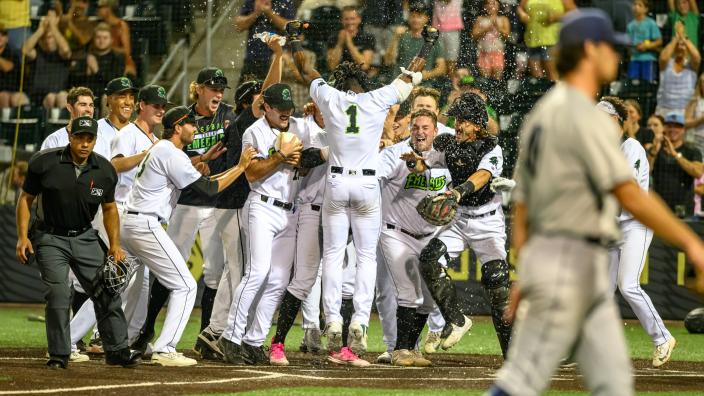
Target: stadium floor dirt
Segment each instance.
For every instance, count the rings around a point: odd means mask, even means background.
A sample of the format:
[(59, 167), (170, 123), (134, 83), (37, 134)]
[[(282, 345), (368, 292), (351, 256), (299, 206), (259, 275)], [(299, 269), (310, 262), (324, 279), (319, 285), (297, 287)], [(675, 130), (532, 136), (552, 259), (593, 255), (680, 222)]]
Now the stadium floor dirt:
[[(0, 349), (0, 395), (11, 394), (128, 394), (132, 391), (147, 392), (154, 395), (229, 392), (299, 386), (356, 387), (426, 389), (487, 389), (502, 361), (498, 356), (441, 354), (432, 357), (435, 366), (431, 368), (396, 368), (384, 365), (376, 365), (362, 369), (335, 366), (326, 362), (323, 355), (309, 355), (291, 352), (287, 353), (292, 366), (285, 367), (259, 366), (235, 367), (216, 362), (201, 362), (198, 366), (187, 368), (170, 368), (153, 365), (147, 361), (136, 369), (106, 367), (101, 356), (92, 356), (90, 362), (73, 364), (66, 370), (52, 371), (45, 368), (44, 350), (36, 349)], [(636, 385), (638, 391), (698, 391), (704, 381), (704, 362), (671, 362), (663, 369), (651, 369), (647, 361), (634, 361)], [(560, 369), (553, 378), (553, 389), (566, 390), (583, 390), (578, 369)], [(365, 358), (374, 359), (371, 354)]]

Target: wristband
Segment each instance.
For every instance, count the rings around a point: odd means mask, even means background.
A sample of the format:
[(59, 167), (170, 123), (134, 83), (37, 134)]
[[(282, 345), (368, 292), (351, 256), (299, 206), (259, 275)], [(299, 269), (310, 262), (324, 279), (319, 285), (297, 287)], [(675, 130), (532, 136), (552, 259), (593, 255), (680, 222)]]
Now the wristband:
[(460, 193), (461, 197), (467, 194), (470, 194), (475, 191), (475, 187), (474, 183), (470, 180), (467, 180), (467, 181), (456, 187), (453, 189)]

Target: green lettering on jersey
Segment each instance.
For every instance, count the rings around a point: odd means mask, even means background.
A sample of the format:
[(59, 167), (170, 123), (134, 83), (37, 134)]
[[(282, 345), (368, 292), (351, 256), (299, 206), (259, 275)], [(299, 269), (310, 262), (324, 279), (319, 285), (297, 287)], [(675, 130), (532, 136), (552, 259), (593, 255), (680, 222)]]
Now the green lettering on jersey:
[(640, 169), (641, 162), (639, 158), (635, 163), (634, 166), (634, 167), (638, 172)]
[(273, 156), (276, 151), (274, 147), (275, 146), (271, 146), (268, 150), (268, 155), (269, 157)]
[(424, 175), (420, 174), (411, 173), (407, 176), (404, 188), (405, 190), (414, 189), (437, 191), (442, 190), (446, 183), (446, 176), (435, 177), (431, 177), (429, 181)]

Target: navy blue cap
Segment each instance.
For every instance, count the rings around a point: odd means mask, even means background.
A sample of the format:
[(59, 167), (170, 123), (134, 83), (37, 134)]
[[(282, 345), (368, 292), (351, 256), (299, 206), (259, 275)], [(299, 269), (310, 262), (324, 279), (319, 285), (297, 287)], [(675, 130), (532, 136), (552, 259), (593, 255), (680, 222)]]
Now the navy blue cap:
[(581, 8), (568, 13), (562, 21), (562, 25), (559, 36), (558, 45), (559, 48), (581, 44), (587, 41), (598, 42), (606, 42), (615, 45), (627, 45), (631, 42), (626, 34), (615, 32), (611, 20), (605, 12), (599, 9), (591, 8)]

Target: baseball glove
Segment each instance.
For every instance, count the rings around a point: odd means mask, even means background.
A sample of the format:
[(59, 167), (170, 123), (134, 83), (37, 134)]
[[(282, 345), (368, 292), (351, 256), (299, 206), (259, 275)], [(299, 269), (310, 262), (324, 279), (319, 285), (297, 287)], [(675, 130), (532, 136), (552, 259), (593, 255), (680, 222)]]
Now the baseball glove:
[(416, 209), (420, 216), (429, 223), (436, 226), (443, 226), (452, 222), (456, 214), (458, 204), (458, 200), (455, 194), (442, 193), (435, 196), (427, 196), (421, 200)]
[(113, 296), (117, 296), (124, 291), (135, 272), (137, 265), (136, 259), (132, 257), (127, 257), (120, 261), (115, 261), (114, 257), (111, 255), (106, 257), (105, 263), (103, 267), (102, 279), (103, 289)]

